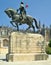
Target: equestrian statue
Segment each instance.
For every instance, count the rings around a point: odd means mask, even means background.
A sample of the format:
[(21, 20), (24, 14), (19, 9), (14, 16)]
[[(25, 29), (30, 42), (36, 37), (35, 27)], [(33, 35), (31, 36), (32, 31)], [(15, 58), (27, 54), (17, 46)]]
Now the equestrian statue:
[[(26, 31), (30, 29), (32, 27), (35, 32), (35, 27), (36, 26), (37, 29), (39, 29), (39, 26), (36, 20), (36, 19), (31, 16), (26, 14), (26, 11), (24, 7), (24, 3), (22, 2), (21, 1), (20, 8), (16, 10), (15, 10), (12, 8), (7, 8), (4, 12), (8, 15), (9, 19), (10, 17), (11, 19), (10, 23), (15, 27), (17, 27), (18, 32), (19, 30), (19, 25), (26, 24), (29, 26), (26, 30)], [(35, 26), (33, 25), (33, 21), (35, 24)], [(20, 13), (19, 14), (19, 12), (20, 12)]]

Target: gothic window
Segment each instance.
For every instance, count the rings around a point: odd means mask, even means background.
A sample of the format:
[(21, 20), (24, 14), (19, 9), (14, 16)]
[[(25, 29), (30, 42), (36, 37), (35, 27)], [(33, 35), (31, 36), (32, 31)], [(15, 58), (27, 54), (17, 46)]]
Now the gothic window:
[(0, 32), (0, 37), (1, 35), (1, 30)]
[(5, 33), (3, 29), (2, 31), (2, 35), (5, 35)]
[(9, 41), (6, 39), (3, 40), (3, 45), (4, 47), (8, 47)]
[(1, 46), (1, 39), (0, 41), (0, 48)]

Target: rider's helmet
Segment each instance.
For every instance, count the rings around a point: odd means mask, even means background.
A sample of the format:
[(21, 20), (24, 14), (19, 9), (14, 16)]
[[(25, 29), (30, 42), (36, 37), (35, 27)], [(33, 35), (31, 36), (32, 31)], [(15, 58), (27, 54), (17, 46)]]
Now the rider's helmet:
[(22, 2), (21, 1), (20, 7), (24, 7), (24, 3)]
[(24, 4), (22, 1), (21, 4)]

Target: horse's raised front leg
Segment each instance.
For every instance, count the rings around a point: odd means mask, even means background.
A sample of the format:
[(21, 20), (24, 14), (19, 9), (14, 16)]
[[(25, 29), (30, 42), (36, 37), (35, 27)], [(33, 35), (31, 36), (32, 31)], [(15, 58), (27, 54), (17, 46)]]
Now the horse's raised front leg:
[(13, 21), (11, 21), (9, 22), (13, 25), (12, 26), (16, 27), (13, 23)]
[(10, 21), (11, 24), (15, 27), (17, 27), (17, 31), (19, 31), (18, 23), (15, 23), (15, 25), (12, 23), (15, 21)]

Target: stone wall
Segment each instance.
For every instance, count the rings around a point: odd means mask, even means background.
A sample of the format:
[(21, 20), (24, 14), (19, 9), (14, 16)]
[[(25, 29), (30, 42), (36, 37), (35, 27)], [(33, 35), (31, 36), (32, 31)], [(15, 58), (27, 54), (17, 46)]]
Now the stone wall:
[(8, 52), (8, 48), (3, 47), (1, 48), (0, 49), (0, 54), (4, 54), (6, 57), (6, 55)]

